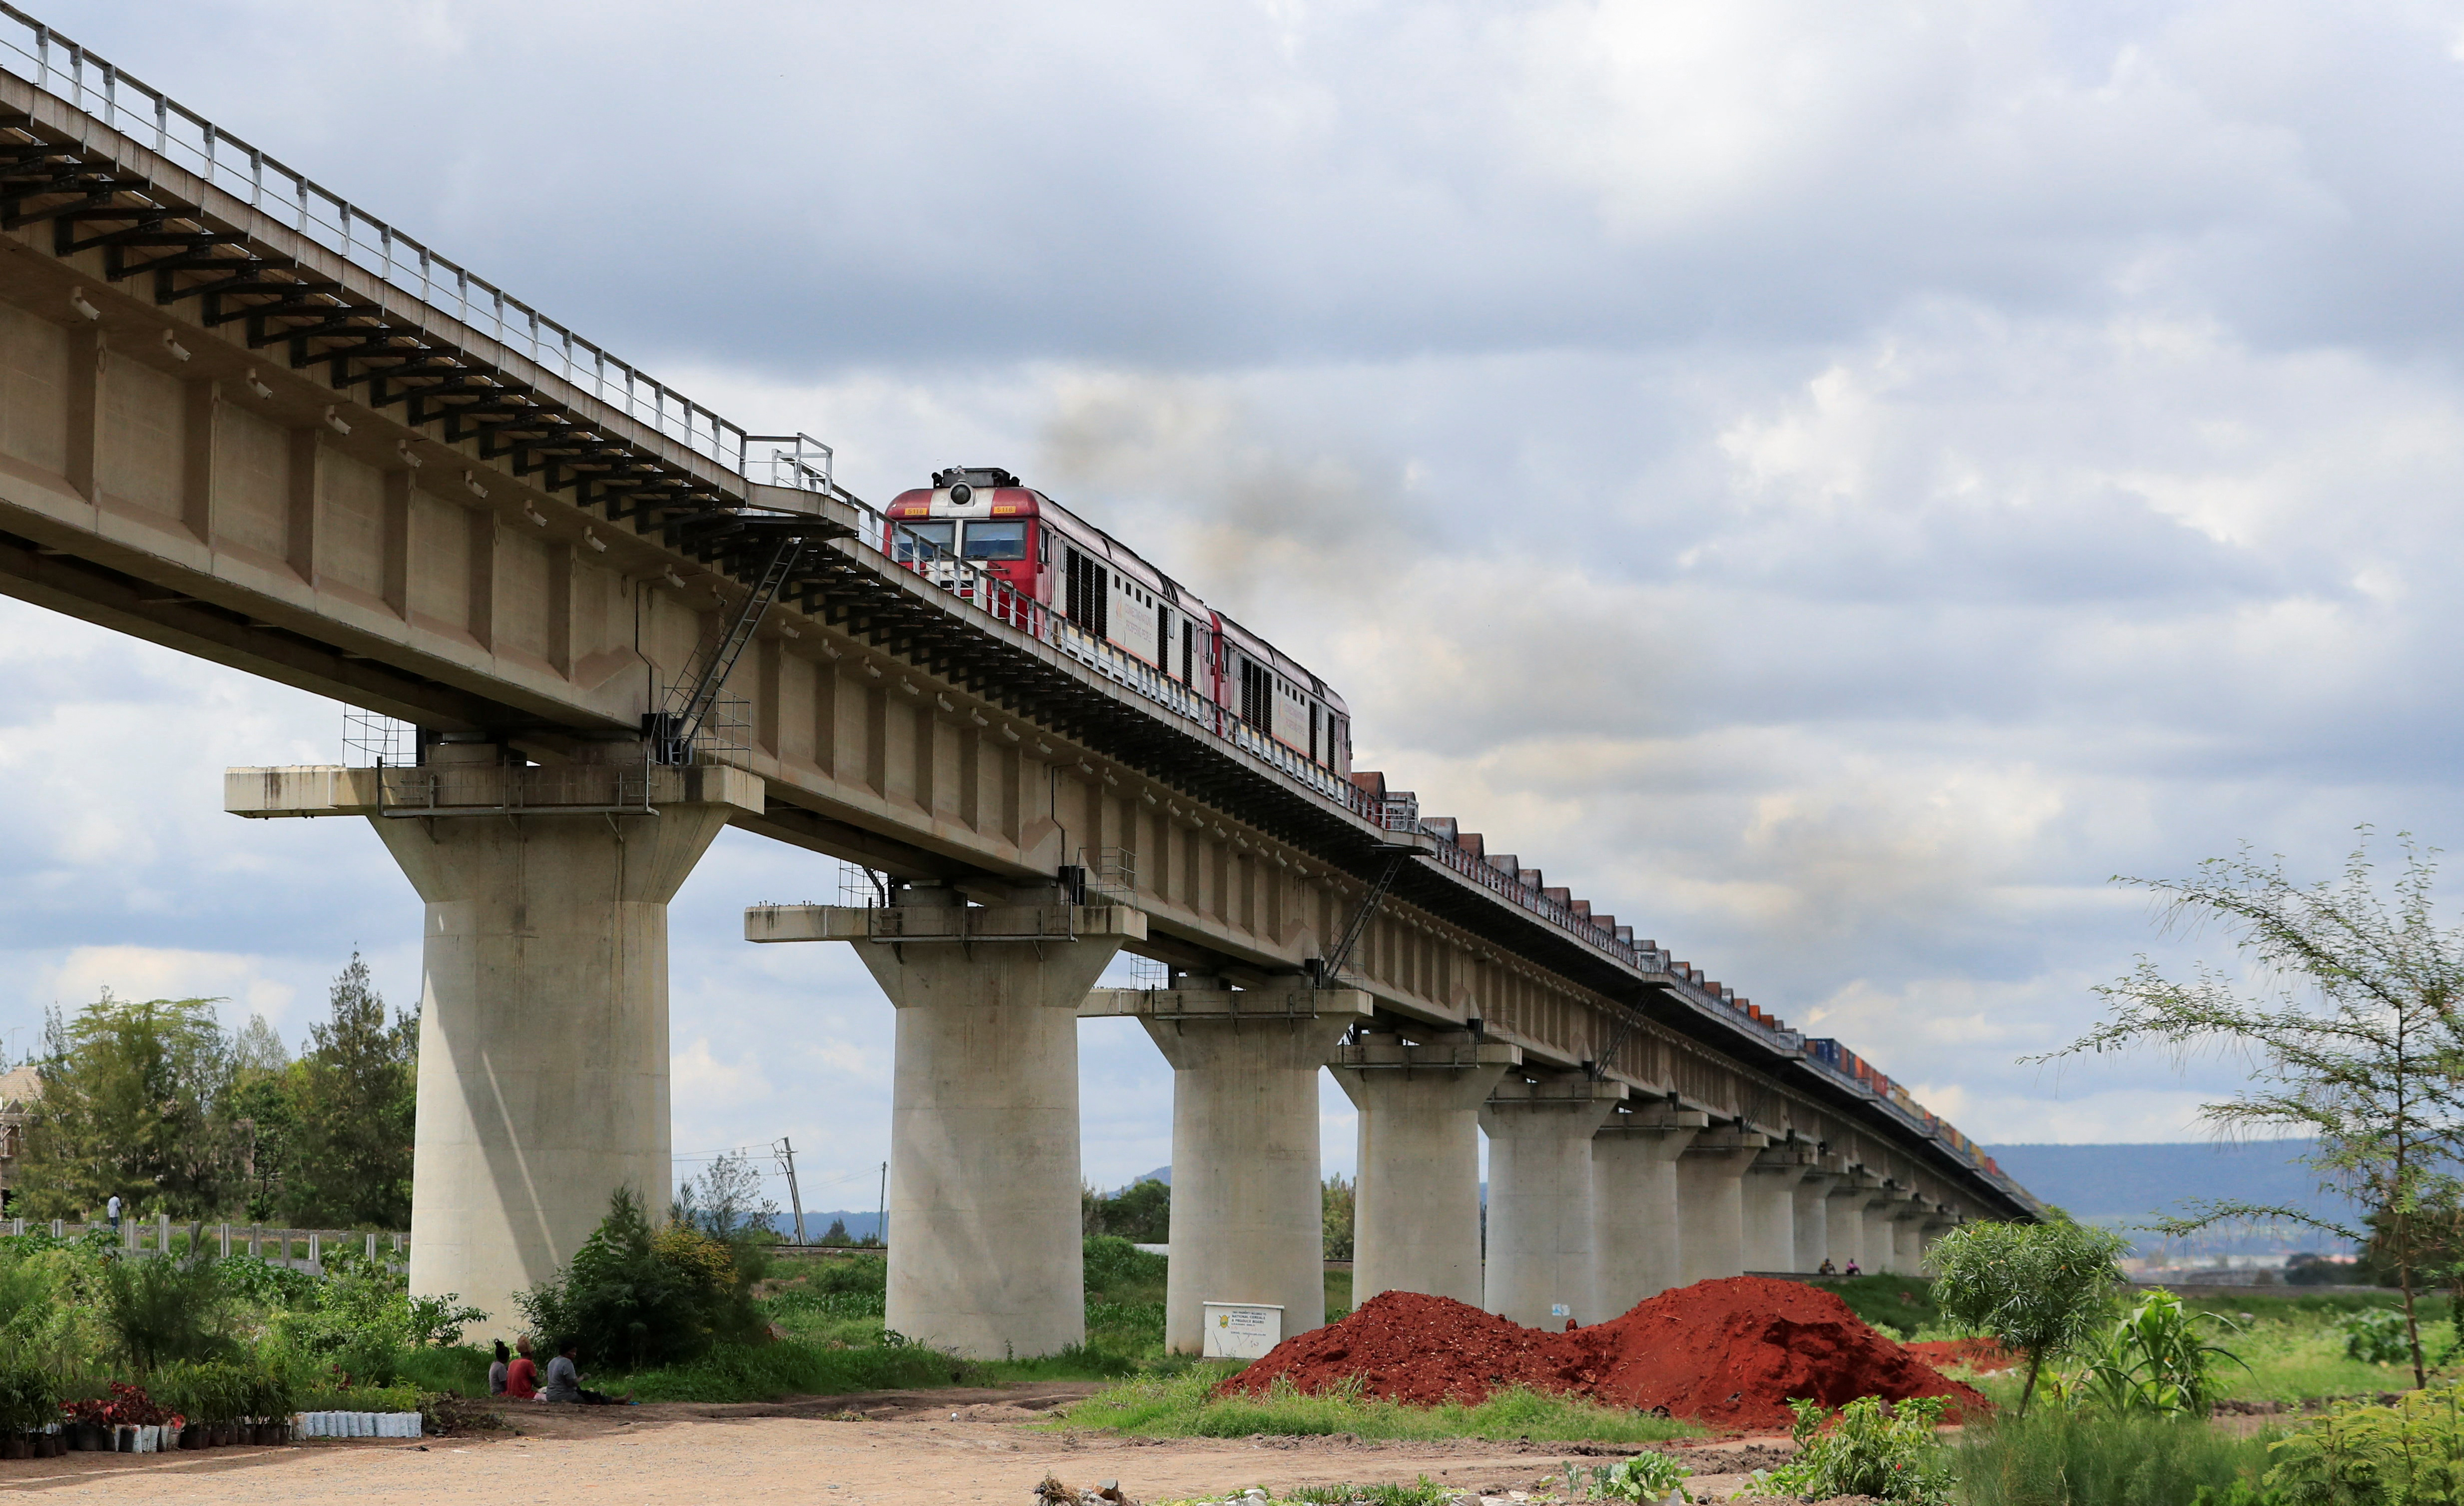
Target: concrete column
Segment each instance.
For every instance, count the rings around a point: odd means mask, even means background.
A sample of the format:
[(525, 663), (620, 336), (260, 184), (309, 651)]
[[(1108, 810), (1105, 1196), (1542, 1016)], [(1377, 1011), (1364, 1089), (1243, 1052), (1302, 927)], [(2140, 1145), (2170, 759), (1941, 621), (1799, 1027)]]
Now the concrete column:
[(1793, 1192), (1795, 1237), (1795, 1270), (1799, 1273), (1816, 1273), (1825, 1259), (1833, 1259), (1837, 1266), (1830, 1236), (1828, 1213), (1831, 1190), (1841, 1179), (1837, 1157), (1825, 1156), (1806, 1170)]
[(409, 1288), (424, 1296), (453, 1293), (491, 1314), (487, 1335), (510, 1335), (520, 1320), (512, 1296), (551, 1277), (598, 1226), (617, 1186), (630, 1186), (655, 1220), (671, 1197), (667, 904), (729, 817), (763, 808), (760, 780), (730, 767), (647, 769), (638, 762), (536, 768), (506, 764), (491, 743), (448, 743), (431, 748), (429, 766), (379, 773), (372, 769), (231, 770), (226, 777), (226, 808), (245, 815), (365, 814), (425, 903)]
[(1921, 1271), (1930, 1259), (1931, 1250), (1943, 1235), (1957, 1228), (1961, 1221), (1958, 1215), (1945, 1208), (1940, 1210), (1937, 1216), (1922, 1224), (1918, 1254)]
[(1614, 1113), (1593, 1141), (1593, 1162), (1598, 1295), (1602, 1318), (1614, 1318), (1664, 1290), (1682, 1284), (1677, 1162), (1708, 1121), (1706, 1114), (1649, 1105)]
[(1045, 1356), (1085, 1340), (1076, 1021), (1089, 988), (1123, 941), (1144, 938), (1144, 916), (1127, 907), (1068, 905), (1049, 885), (1023, 889), (990, 906), (967, 906), (953, 890), (919, 885), (899, 891), (899, 903), (869, 910), (825, 906), (757, 907), (746, 912), (747, 938), (756, 941), (848, 940), (896, 1009), (886, 1325), (905, 1336), (971, 1359)]
[(1353, 1300), (1355, 1307), (1382, 1291), (1397, 1290), (1447, 1296), (1476, 1306), (1483, 1302), (1479, 1149), (1479, 1111), (1502, 1074), (1522, 1060), (1519, 1047), (1475, 1040), (1468, 1032), (1436, 1032), (1415, 1043), (1380, 1030), (1340, 1047), (1331, 1068), (1357, 1110), (1357, 1178), (1354, 1207)]
[(1867, 1204), (1880, 1192), (1880, 1179), (1859, 1168), (1850, 1168), (1831, 1190), (1826, 1216), (1831, 1258), (1843, 1274), (1853, 1260), (1867, 1272), (1875, 1268), (1864, 1242), (1864, 1215)]
[(1096, 990), (1082, 1007), (1081, 1015), (1134, 1014), (1175, 1070), (1171, 1251), (1166, 1301), (1166, 1349), (1183, 1355), (1202, 1352), (1204, 1302), (1232, 1301), (1280, 1306), (1286, 1338), (1325, 1324), (1322, 1198), (1318, 1123), (1318, 1074), (1334, 1044), (1354, 1023), (1372, 1017), (1371, 996), (1359, 990), (1294, 988), (1235, 991), (1221, 980), (1184, 976), (1166, 990)]
[(1921, 1249), (1924, 1224), (1934, 1217), (1933, 1206), (1921, 1200), (1902, 1207), (1894, 1221), (1894, 1273), (1917, 1275), (1922, 1273)]
[(1869, 1271), (1901, 1274), (1907, 1273), (1901, 1252), (1899, 1222), (1915, 1195), (1894, 1185), (1887, 1185), (1867, 1207), (1865, 1236)]
[(1627, 1090), (1622, 1084), (1568, 1072), (1544, 1077), (1511, 1076), (1499, 1083), (1481, 1112), (1480, 1122), (1489, 1141), (1486, 1264), (1483, 1305), (1525, 1326), (1557, 1329), (1605, 1318), (1596, 1295), (1592, 1153), (1593, 1138)]
[(1682, 1273), (1684, 1283), (1741, 1274), (1746, 1268), (1742, 1181), (1769, 1141), (1762, 1134), (1731, 1128), (1702, 1132), (1678, 1163), (1679, 1219)]
[(1739, 1185), (1744, 1241), (1744, 1268), (1749, 1271), (1780, 1273), (1795, 1272), (1794, 1191), (1815, 1154), (1810, 1145), (1774, 1145), (1758, 1157)]

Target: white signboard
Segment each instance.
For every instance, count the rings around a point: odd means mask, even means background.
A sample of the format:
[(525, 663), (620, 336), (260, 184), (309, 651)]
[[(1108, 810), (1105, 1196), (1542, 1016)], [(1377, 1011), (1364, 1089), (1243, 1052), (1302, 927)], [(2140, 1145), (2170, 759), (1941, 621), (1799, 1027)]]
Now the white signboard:
[(1279, 1305), (1216, 1302), (1202, 1302), (1204, 1326), (1203, 1356), (1210, 1358), (1258, 1359), (1281, 1342), (1284, 1308)]

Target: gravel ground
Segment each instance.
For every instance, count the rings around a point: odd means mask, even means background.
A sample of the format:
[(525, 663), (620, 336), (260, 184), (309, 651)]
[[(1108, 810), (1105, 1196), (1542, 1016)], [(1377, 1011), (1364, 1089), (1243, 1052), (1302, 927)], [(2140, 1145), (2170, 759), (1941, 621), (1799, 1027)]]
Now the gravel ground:
[[(1093, 1387), (1051, 1384), (1001, 1390), (904, 1392), (747, 1406), (666, 1405), (605, 1409), (506, 1406), (515, 1432), (409, 1441), (371, 1440), (138, 1456), (76, 1452), (55, 1460), (0, 1461), (0, 1488), (68, 1500), (125, 1501), (134, 1490), (168, 1495), (186, 1506), (278, 1506), (292, 1502), (485, 1504), (542, 1493), (602, 1506), (672, 1506), (677, 1500), (820, 1501), (834, 1506), (927, 1506), (984, 1502), (1022, 1506), (1046, 1473), (1083, 1491), (1112, 1480), (1138, 1502), (1224, 1496), (1255, 1485), (1280, 1495), (1297, 1485), (1431, 1480), (1508, 1501), (1551, 1495), (1538, 1482), (1577, 1451), (1554, 1444), (1367, 1443), (1348, 1439), (1137, 1440), (1098, 1433), (1050, 1433), (1024, 1426)], [(1697, 1470), (1696, 1499), (1717, 1499), (1744, 1485), (1744, 1471), (1769, 1461), (1771, 1439), (1727, 1440), (1684, 1451)]]

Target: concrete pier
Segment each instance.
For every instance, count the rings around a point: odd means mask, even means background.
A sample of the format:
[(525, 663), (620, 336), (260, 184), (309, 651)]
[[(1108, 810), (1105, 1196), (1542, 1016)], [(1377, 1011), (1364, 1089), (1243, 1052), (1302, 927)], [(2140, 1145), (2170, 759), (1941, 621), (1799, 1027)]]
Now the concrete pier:
[(1744, 1238), (1744, 1269), (1776, 1273), (1795, 1271), (1795, 1189), (1816, 1154), (1811, 1145), (1793, 1143), (1772, 1146), (1758, 1156), (1739, 1186)]
[(897, 891), (897, 903), (878, 910), (812, 906), (756, 907), (745, 914), (748, 941), (849, 941), (897, 1010), (892, 1096), (887, 1327), (972, 1360), (1046, 1355), (1085, 1340), (1076, 1022), (1089, 989), (1123, 941), (1144, 937), (1144, 916), (1122, 906), (1070, 906), (1056, 888), (1023, 889), (991, 906), (969, 906), (951, 889), (918, 885)]
[(1389, 1031), (1372, 1031), (1340, 1046), (1329, 1065), (1358, 1112), (1353, 1300), (1356, 1307), (1381, 1291), (1397, 1290), (1447, 1296), (1478, 1307), (1484, 1301), (1480, 1190), (1480, 1112), (1503, 1074), (1522, 1061), (1519, 1047), (1477, 1040), (1468, 1032), (1433, 1032), (1415, 1042)]
[(1849, 1168), (1830, 1190), (1826, 1214), (1831, 1257), (1843, 1273), (1853, 1260), (1866, 1273), (1879, 1269), (1867, 1249), (1864, 1235), (1866, 1208), (1881, 1192), (1881, 1179), (1859, 1168)]
[(1480, 1122), (1489, 1141), (1487, 1247), (1483, 1306), (1527, 1326), (1558, 1329), (1613, 1316), (1601, 1310), (1596, 1289), (1592, 1149), (1594, 1136), (1627, 1091), (1623, 1084), (1564, 1072), (1540, 1077), (1509, 1076), (1499, 1083), (1481, 1112)]
[(1678, 1162), (1679, 1216), (1683, 1283), (1738, 1275), (1745, 1270), (1746, 1236), (1742, 1182), (1769, 1141), (1765, 1135), (1729, 1126), (1701, 1133)]
[(521, 1322), (512, 1296), (550, 1278), (600, 1224), (617, 1186), (631, 1186), (653, 1222), (663, 1218), (671, 1191), (667, 904), (731, 815), (762, 808), (759, 780), (733, 768), (585, 764), (545, 768), (508, 764), (494, 744), (437, 744), (423, 768), (377, 769), (231, 770), (226, 807), (244, 815), (365, 814), (425, 904), (409, 1283), (418, 1296), (454, 1294), (490, 1313), (481, 1336), (510, 1336)]
[(1832, 1259), (1837, 1269), (1840, 1264), (1832, 1249), (1828, 1214), (1831, 1191), (1840, 1179), (1837, 1157), (1823, 1155), (1807, 1167), (1793, 1192), (1795, 1242), (1795, 1263), (1792, 1269), (1799, 1273), (1817, 1273), (1825, 1259)]
[(1171, 1247), (1166, 1301), (1166, 1349), (1178, 1354), (1201, 1353), (1205, 1301), (1279, 1305), (1286, 1337), (1325, 1324), (1318, 1074), (1339, 1037), (1374, 1013), (1370, 996), (1358, 990), (1295, 988), (1235, 990), (1219, 979), (1181, 976), (1166, 990), (1095, 990), (1080, 1011), (1086, 1016), (1134, 1015), (1174, 1068)]
[(1914, 1198), (1894, 1212), (1894, 1273), (1913, 1275), (1922, 1273), (1923, 1226), (1936, 1216), (1933, 1207), (1921, 1199)]
[(1663, 1290), (1682, 1284), (1677, 1162), (1708, 1121), (1707, 1115), (1653, 1104), (1614, 1112), (1593, 1140), (1593, 1159), (1597, 1285), (1602, 1318), (1613, 1318)]

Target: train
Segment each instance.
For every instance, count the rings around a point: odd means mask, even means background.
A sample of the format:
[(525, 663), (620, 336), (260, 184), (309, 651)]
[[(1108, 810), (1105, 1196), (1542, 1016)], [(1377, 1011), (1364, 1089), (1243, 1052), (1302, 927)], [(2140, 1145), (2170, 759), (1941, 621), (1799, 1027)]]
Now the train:
[(1203, 600), (1126, 544), (999, 467), (952, 467), (934, 472), (930, 485), (902, 492), (886, 507), (881, 550), (894, 562), (927, 574), (949, 573), (952, 564), (981, 574), (1061, 621), (1182, 685), (1213, 705), (1221, 718), (1238, 720), (1340, 780), (1352, 773), (1351, 716), (1347, 704), (1318, 675)]

